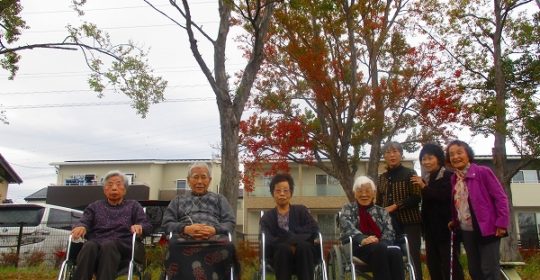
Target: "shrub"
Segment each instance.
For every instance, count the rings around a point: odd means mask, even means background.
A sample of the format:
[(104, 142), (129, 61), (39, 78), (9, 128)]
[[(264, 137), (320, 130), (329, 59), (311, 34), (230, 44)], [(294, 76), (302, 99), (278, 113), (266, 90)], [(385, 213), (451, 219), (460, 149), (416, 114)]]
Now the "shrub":
[(259, 256), (258, 243), (254, 247), (255, 243), (247, 241), (238, 241), (236, 248), (237, 252), (236, 252), (238, 260), (241, 265), (241, 279), (244, 280), (250, 279), (254, 279), (254, 274), (258, 271), (259, 261)]
[(57, 247), (59, 248), (56, 248), (53, 254), (54, 256), (54, 266), (55, 268), (59, 268), (61, 265), (66, 256), (66, 252), (64, 248), (63, 248)]
[(37, 250), (38, 251), (34, 251), (29, 254), (25, 256), (25, 262), (26, 266), (38, 266), (42, 264), (45, 260), (45, 252)]
[(146, 247), (146, 262), (147, 268), (149, 268), (153, 270), (156, 269), (162, 270), (164, 266), (164, 261), (167, 250), (168, 244), (167, 240), (165, 235), (160, 238), (160, 239), (158, 243), (154, 246), (150, 247)]
[(19, 259), (16, 252), (12, 250), (13, 251), (8, 252), (4, 252), (0, 254), (0, 265), (3, 266), (17, 266)]

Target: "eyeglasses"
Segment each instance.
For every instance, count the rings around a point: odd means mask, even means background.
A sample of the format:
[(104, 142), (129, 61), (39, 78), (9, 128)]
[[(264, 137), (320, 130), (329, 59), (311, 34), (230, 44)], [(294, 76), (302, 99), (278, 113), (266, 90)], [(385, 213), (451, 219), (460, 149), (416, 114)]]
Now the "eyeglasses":
[(280, 189), (274, 189), (274, 193), (282, 193), (286, 194), (290, 193), (290, 190), (288, 189), (278, 190)]
[(192, 179), (197, 181), (200, 180), (204, 180), (202, 181), (209, 179), (209, 176), (205, 175), (194, 175), (190, 177)]

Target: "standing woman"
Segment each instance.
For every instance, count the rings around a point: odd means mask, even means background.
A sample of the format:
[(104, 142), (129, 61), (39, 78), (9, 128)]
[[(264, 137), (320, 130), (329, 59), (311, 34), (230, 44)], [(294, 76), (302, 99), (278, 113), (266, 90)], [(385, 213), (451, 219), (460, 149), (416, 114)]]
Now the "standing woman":
[(507, 196), (502, 186), (490, 168), (474, 164), (474, 153), (468, 144), (459, 140), (454, 140), (446, 147), (447, 159), (455, 171), (451, 181), (453, 202), (452, 220), (449, 224), (450, 227), (461, 229), (463, 241), (467, 256), (469, 272), (473, 280), (488, 280), (500, 278), (499, 252), (500, 238), (506, 236), (509, 223), (509, 206)]
[(383, 147), (384, 158), (387, 167), (387, 171), (379, 176), (377, 197), (376, 201), (377, 205), (384, 207), (390, 214), (394, 228), (398, 237), (403, 233), (407, 234), (408, 240), (416, 277), (417, 280), (422, 280), (422, 272), (420, 258), (421, 236), (421, 219), (419, 205), (421, 200), (421, 196), (419, 187), (414, 185), (411, 180), (412, 176), (416, 175), (415, 171), (402, 165), (403, 148), (398, 142), (388, 142)]
[[(445, 161), (443, 149), (439, 145), (433, 144), (425, 144), (420, 152), (419, 159), (425, 174), (423, 178), (419, 176), (412, 176), (413, 183), (421, 188), (422, 200), (422, 205), (421, 212), (427, 261), (427, 266), (432, 280), (444, 280), (450, 278), (450, 243), (451, 234), (448, 228), (448, 224), (451, 220), (451, 177), (453, 173), (444, 167)], [(454, 242), (453, 259), (453, 280), (464, 280), (463, 271), (458, 258), (459, 254), (460, 242)]]
[(290, 200), (294, 191), (294, 181), (290, 174), (277, 174), (272, 179), (270, 183), (270, 192), (274, 199), (276, 205), (273, 209), (266, 211), (260, 221), (260, 226), (261, 232), (264, 232), (267, 238), (267, 245), (266, 255), (271, 261), (272, 266), (275, 271), (277, 280), (287, 280), (291, 279), (292, 274), (296, 274), (299, 280), (313, 280), (315, 263), (315, 258), (318, 251), (314, 241), (319, 229), (317, 222), (314, 220), (306, 206), (290, 204)]

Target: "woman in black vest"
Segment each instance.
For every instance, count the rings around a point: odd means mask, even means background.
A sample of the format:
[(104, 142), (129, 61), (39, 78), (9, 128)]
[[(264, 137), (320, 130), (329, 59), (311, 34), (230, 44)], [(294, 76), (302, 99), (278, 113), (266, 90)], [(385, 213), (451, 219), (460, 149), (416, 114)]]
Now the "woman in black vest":
[[(422, 200), (422, 207), (421, 211), (426, 253), (427, 266), (432, 280), (441, 280), (450, 279), (450, 244), (451, 234), (447, 226), (451, 219), (451, 183), (450, 179), (453, 173), (444, 167), (445, 160), (443, 151), (441, 147), (435, 144), (424, 144), (419, 156), (424, 173), (423, 177), (417, 176), (413, 176), (413, 183), (421, 188)], [(460, 280), (464, 279), (463, 271), (458, 259), (459, 253), (460, 243), (455, 240), (453, 254), (453, 280)]]

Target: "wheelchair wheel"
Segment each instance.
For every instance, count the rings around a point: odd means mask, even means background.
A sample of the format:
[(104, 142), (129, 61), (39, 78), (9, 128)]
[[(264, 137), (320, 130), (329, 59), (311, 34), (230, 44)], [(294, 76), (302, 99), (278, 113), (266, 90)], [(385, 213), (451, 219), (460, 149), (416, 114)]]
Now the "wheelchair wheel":
[(404, 271), (405, 275), (404, 279), (409, 280), (416, 280), (414, 272), (414, 266), (413, 268), (412, 263), (406, 262), (408, 263), (404, 263)]
[(324, 280), (323, 275), (322, 276), (323, 272), (322, 264), (317, 264), (314, 269), (314, 280)]
[(345, 278), (345, 265), (343, 256), (342, 251), (339, 245), (333, 245), (332, 249), (330, 250), (330, 254), (328, 264), (328, 269), (327, 271), (329, 280), (344, 280)]
[(61, 275), (59, 275), (58, 279), (61, 280), (74, 280), (75, 265), (72, 262), (68, 261), (65, 266), (63, 271)]

